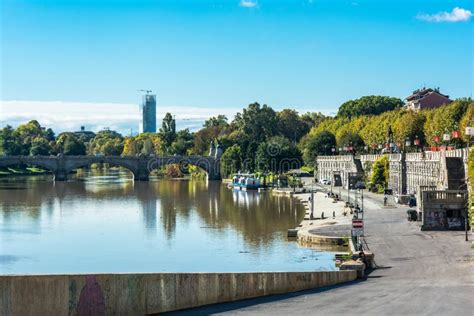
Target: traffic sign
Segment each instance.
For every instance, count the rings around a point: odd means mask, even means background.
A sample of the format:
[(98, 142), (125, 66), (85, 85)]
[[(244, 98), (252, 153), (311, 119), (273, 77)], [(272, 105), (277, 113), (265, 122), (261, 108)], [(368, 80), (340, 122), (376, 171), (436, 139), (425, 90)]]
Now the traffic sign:
[(355, 228), (363, 228), (364, 224), (363, 226), (363, 220), (361, 219), (353, 219), (352, 222), (352, 227)]

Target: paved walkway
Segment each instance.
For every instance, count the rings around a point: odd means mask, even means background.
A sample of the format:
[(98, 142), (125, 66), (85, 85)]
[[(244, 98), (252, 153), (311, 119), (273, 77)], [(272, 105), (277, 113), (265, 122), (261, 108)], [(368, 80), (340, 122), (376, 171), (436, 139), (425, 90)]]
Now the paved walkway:
[(212, 314), (272, 315), (306, 314), (311, 315), (388, 315), (474, 315), (474, 250), (464, 240), (464, 232), (420, 232), (417, 222), (407, 222), (406, 217), (406, 207), (383, 207), (382, 196), (366, 195), (365, 231), (367, 244), (375, 254), (376, 262), (379, 268), (371, 273), (366, 280), (323, 289), (260, 298), (216, 305), (190, 310), (179, 314), (197, 315)]

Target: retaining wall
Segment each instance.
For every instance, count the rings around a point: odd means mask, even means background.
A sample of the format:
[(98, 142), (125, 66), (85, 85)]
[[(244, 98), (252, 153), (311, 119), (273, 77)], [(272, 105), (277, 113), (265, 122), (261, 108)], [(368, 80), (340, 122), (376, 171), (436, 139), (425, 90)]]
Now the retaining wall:
[[(434, 186), (443, 189), (448, 189), (449, 175), (447, 163), (447, 158), (458, 158), (462, 159), (466, 171), (469, 152), (469, 148), (460, 149), (445, 151), (415, 153), (397, 154), (386, 154), (389, 158), (389, 187), (392, 188), (395, 194), (412, 194), (418, 191), (419, 186)], [(347, 186), (347, 174), (356, 170), (357, 161), (360, 161), (361, 166), (366, 176), (370, 176), (374, 161), (383, 155), (362, 155), (359, 157), (354, 157), (350, 155), (344, 156), (329, 156), (317, 157), (317, 166), (319, 178), (331, 179), (333, 173), (338, 172), (342, 174), (344, 186)]]
[(157, 313), (238, 300), (274, 294), (293, 292), (352, 281), (357, 277), (356, 271), (331, 271), (329, 272), (273, 272), (251, 273), (161, 273), (139, 274), (104, 274), (82, 275), (46, 275), (0, 276), (0, 310), (3, 315), (137, 315)]

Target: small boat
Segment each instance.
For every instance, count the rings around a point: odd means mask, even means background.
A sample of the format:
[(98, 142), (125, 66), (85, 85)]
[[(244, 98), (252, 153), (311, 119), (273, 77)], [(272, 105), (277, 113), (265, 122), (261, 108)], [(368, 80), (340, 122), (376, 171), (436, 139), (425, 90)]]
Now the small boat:
[(261, 187), (260, 183), (260, 179), (256, 177), (252, 174), (237, 174), (233, 176), (232, 185), (235, 190), (236, 189), (245, 191), (248, 190), (257, 190)]

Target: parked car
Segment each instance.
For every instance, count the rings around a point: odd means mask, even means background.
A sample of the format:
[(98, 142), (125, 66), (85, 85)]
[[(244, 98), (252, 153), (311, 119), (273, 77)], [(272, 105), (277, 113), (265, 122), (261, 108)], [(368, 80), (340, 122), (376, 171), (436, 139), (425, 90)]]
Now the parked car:
[(417, 221), (418, 217), (417, 215), (417, 211), (413, 209), (409, 209), (408, 211), (407, 209), (407, 220), (410, 221)]
[(327, 179), (323, 179), (322, 178), (321, 183), (325, 185), (330, 185), (331, 183), (331, 181)]
[(409, 207), (413, 207), (417, 206), (417, 202), (415, 197), (414, 196), (410, 197), (410, 198), (408, 203)]

